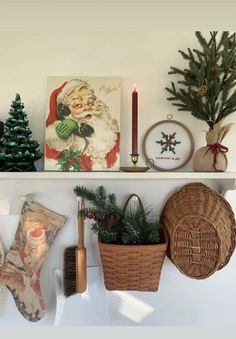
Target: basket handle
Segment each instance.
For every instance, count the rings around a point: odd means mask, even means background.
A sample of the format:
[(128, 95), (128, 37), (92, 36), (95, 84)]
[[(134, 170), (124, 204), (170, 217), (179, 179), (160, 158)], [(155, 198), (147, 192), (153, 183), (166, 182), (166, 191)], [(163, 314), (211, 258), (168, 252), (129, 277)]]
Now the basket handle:
[(126, 201), (123, 208), (123, 212), (125, 213), (128, 207), (130, 200), (134, 198), (134, 197), (138, 200), (139, 206), (140, 211), (144, 214), (143, 215), (145, 214), (144, 208), (142, 202), (140, 198), (137, 194), (131, 194)]

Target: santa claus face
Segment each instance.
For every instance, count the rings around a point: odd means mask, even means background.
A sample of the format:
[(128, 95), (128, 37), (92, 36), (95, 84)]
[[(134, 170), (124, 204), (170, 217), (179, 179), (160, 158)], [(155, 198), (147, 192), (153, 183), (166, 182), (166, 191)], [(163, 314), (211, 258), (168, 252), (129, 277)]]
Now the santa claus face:
[(73, 91), (68, 94), (65, 99), (65, 104), (69, 107), (71, 114), (73, 117), (90, 119), (94, 113), (96, 115), (101, 113), (98, 105), (96, 105), (96, 97), (93, 90), (87, 87), (76, 87)]

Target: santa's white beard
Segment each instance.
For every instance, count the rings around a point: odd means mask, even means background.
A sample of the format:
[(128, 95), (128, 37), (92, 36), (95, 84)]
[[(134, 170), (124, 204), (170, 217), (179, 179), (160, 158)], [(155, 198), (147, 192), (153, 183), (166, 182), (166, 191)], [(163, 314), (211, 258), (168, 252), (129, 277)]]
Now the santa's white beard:
[[(80, 150), (85, 154), (89, 156), (93, 164), (92, 169), (95, 170), (101, 170), (107, 168), (107, 162), (106, 157), (107, 153), (111, 151), (116, 144), (117, 136), (119, 132), (119, 128), (118, 123), (116, 119), (112, 119), (110, 114), (107, 112), (103, 112), (102, 114), (96, 115), (92, 115), (92, 118), (88, 120), (84, 118), (77, 122), (79, 126), (82, 122), (88, 124), (94, 128), (94, 132), (91, 137), (87, 137), (87, 144), (84, 138), (77, 136), (73, 134), (66, 139), (60, 139), (56, 132), (56, 127), (61, 121), (56, 121), (51, 125), (46, 128), (46, 143), (53, 149), (58, 151), (62, 151), (68, 149), (72, 149), (73, 151)], [(55, 160), (47, 160), (48, 162), (52, 161), (54, 164)]]
[(106, 158), (107, 153), (112, 150), (115, 145), (117, 140), (118, 126), (117, 124), (113, 125), (112, 122), (107, 122), (109, 121), (104, 120), (97, 116), (93, 116), (92, 120), (89, 120), (89, 124), (94, 128), (94, 132), (91, 137), (87, 138), (88, 142), (87, 149), (86, 147), (85, 153), (89, 155), (94, 165), (92, 169), (103, 169), (107, 167), (107, 163)]

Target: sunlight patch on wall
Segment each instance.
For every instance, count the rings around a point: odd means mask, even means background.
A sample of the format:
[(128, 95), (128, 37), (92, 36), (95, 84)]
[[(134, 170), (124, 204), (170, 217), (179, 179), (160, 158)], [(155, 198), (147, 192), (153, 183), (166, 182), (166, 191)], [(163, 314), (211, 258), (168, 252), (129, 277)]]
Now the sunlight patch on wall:
[(8, 215), (10, 210), (10, 205), (8, 200), (4, 199), (0, 199), (0, 215)]
[[(154, 312), (154, 308), (148, 304), (126, 292), (116, 291), (113, 292), (118, 298), (117, 302), (112, 303), (114, 307), (118, 306), (118, 312), (121, 314), (137, 323), (142, 321), (142, 320), (153, 312)], [(119, 303), (119, 305), (116, 304)]]

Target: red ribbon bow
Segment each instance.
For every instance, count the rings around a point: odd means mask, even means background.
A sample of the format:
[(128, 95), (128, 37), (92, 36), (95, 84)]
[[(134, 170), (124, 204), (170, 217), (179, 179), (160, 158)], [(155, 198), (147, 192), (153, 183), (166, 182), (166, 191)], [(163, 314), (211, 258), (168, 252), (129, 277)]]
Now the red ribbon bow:
[(224, 153), (228, 152), (228, 148), (222, 145), (223, 144), (216, 143), (214, 144), (207, 144), (207, 145), (214, 155), (213, 168), (214, 166), (215, 171), (221, 172), (224, 170), (219, 170), (216, 168), (217, 158), (218, 153)]

